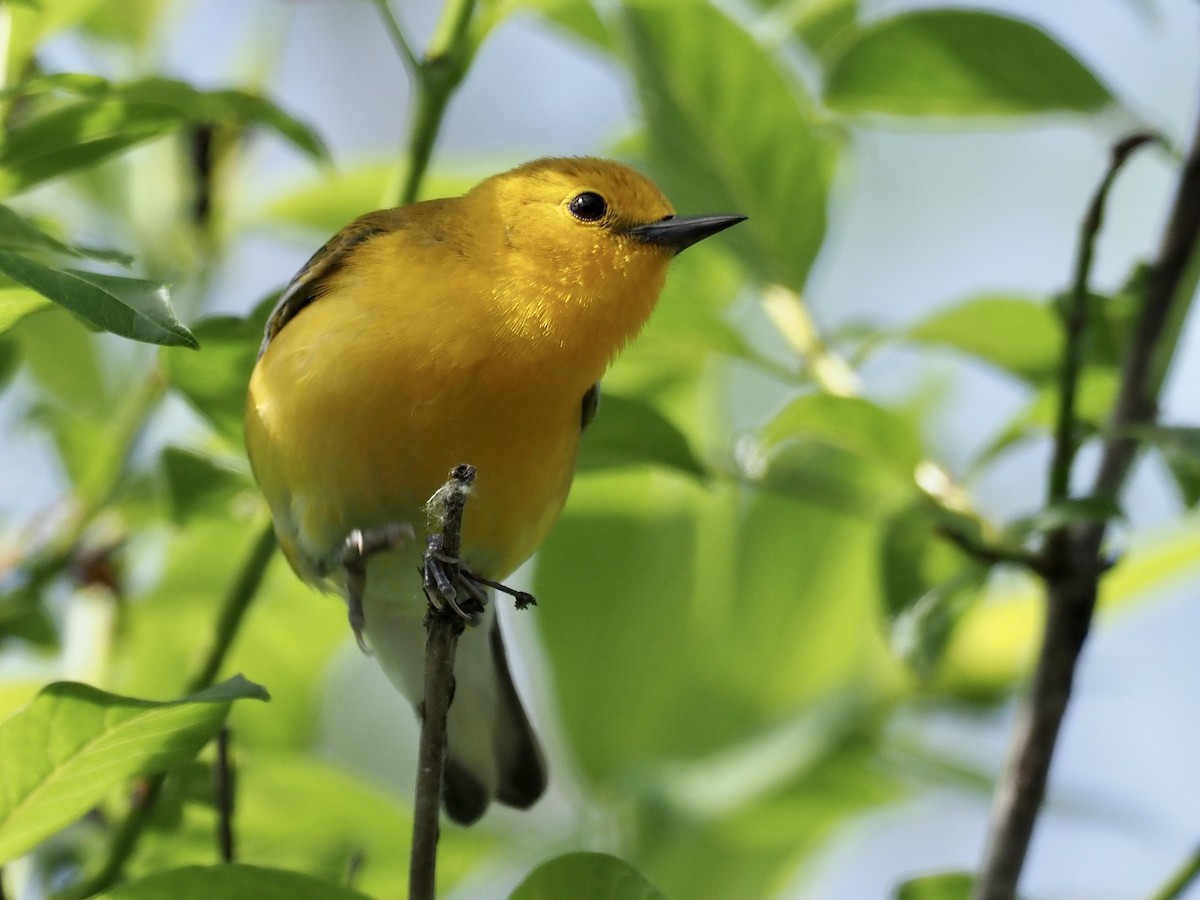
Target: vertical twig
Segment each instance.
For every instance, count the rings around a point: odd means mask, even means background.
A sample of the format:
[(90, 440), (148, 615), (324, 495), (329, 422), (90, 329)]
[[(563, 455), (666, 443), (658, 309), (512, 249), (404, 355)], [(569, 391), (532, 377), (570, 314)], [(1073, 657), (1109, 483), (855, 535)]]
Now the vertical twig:
[[(1043, 797), (1056, 742), (1071, 694), (1076, 667), (1089, 630), (1103, 567), (1100, 553), (1107, 527), (1105, 521), (1064, 525), (1049, 536), (1046, 545), (1048, 610), (1041, 652), (1028, 697), (1020, 712), (1008, 765), (997, 788), (987, 849), (974, 894), (975, 900), (1013, 900)], [(1131, 435), (1132, 427), (1153, 422), (1157, 414), (1157, 395), (1178, 334), (1168, 334), (1167, 324), (1178, 317), (1178, 306), (1190, 303), (1191, 290), (1184, 277), (1200, 240), (1200, 133), (1198, 129), (1174, 199), (1168, 226), (1147, 286), (1136, 324), (1124, 353), (1120, 393), (1110, 422), (1093, 488), (1093, 496), (1116, 496), (1127, 478), (1139, 447)], [(1051, 499), (1067, 497), (1075, 438), (1074, 399), (1063, 396), (1051, 480)], [(1062, 392), (1075, 391), (1069, 369), (1080, 364), (1079, 348), (1069, 346), (1064, 363)], [(1083, 249), (1077, 273), (1077, 295), (1086, 298), (1086, 280), (1091, 251)], [(1086, 229), (1099, 226), (1099, 210), (1085, 221), (1084, 243), (1095, 238)], [(1113, 168), (1122, 163), (1121, 145), (1114, 153)], [(1068, 340), (1082, 341), (1082, 327), (1074, 338), (1068, 321)], [(1103, 193), (1111, 182), (1111, 175), (1100, 188)]]
[[(468, 493), (475, 478), (475, 468), (462, 464), (453, 470), (448, 481), (431, 500), (429, 509), (431, 520), (441, 522), (441, 533), (430, 535), (425, 565), (441, 565), (445, 579), (425, 579), (430, 603), (425, 622), (426, 634), (424, 698), (421, 707), (421, 723), (410, 870), (409, 900), (432, 900), (435, 896), (436, 866), (442, 784), (447, 744), (447, 718), (453, 687), (453, 670), (457, 641), (464, 628), (464, 620), (455, 610), (456, 599), (453, 595), (459, 576), (458, 560), (461, 544), (462, 517)], [(448, 589), (439, 595), (439, 584), (449, 585)]]
[(446, 0), (436, 31), (424, 56), (418, 57), (386, 0), (375, 0), (388, 32), (413, 80), (416, 92), (409, 130), (408, 166), (398, 200), (401, 205), (411, 203), (416, 199), (450, 100), (468, 70), (473, 52), (469, 28), (477, 0)]
[(217, 831), (217, 841), (220, 858), (223, 863), (233, 863), (236, 858), (233, 821), (235, 802), (235, 776), (229, 754), (230, 734), (228, 726), (224, 726), (218, 734), (216, 742), (216, 758), (214, 762), (213, 777), (214, 803), (218, 816)]

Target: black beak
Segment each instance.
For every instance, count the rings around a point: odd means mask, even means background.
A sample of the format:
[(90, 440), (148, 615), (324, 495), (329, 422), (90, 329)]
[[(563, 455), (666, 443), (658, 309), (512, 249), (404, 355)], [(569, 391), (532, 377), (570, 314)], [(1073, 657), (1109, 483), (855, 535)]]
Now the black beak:
[(748, 217), (741, 215), (669, 216), (659, 221), (628, 228), (625, 233), (636, 240), (646, 243), (662, 245), (673, 248), (677, 254), (692, 245), (702, 240), (745, 220)]

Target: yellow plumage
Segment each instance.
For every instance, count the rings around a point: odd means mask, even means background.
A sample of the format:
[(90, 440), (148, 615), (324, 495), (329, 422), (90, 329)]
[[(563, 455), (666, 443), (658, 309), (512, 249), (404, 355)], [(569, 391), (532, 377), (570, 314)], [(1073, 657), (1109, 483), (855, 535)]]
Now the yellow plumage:
[[(458, 462), (475, 465), (479, 477), (464, 520), (462, 562), (479, 575), (500, 581), (535, 551), (565, 504), (579, 445), (583, 399), (616, 352), (641, 328), (658, 297), (670, 259), (680, 248), (737, 221), (740, 217), (674, 218), (670, 204), (646, 178), (616, 163), (591, 159), (541, 160), (484, 181), (462, 198), (426, 202), (363, 216), (328, 243), (297, 276), (274, 312), (250, 386), (246, 420), (247, 448), (287, 558), (304, 580), (339, 584), (338, 553), (350, 530), (406, 522), (422, 533), (424, 504)], [(504, 787), (518, 765), (540, 769), (540, 759), (510, 760), (504, 756), (538, 754), (531, 734), (514, 743), (507, 731), (529, 728), (511, 690), (498, 634), (491, 645), (465, 637), (461, 655), (474, 642), (496, 669), (478, 665), (482, 681), (494, 674), (503, 686), (480, 685), (478, 702), (461, 698), (467, 662), (459, 662), (459, 686), (451, 716), (451, 756), (481, 787), (476, 795), (446, 805), (459, 820), (475, 818), (493, 795), (521, 806), (533, 801), (545, 780), (531, 779), (524, 792)], [(366, 636), (401, 690), (413, 697), (413, 636), (397, 634), (417, 621), (424, 602), (411, 553), (369, 562)], [(462, 722), (467, 708), (484, 722)]]

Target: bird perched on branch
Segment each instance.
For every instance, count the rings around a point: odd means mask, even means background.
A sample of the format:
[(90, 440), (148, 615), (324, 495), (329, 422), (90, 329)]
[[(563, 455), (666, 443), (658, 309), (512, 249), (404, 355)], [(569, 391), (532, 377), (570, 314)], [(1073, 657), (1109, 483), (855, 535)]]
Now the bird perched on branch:
[[(670, 261), (679, 251), (744, 219), (733, 215), (680, 217), (650, 180), (623, 165), (599, 159), (542, 159), (485, 180), (463, 197), (428, 201), (365, 215), (346, 227), (313, 256), (286, 289), (270, 318), (249, 388), (245, 434), (252, 467), (269, 505), (282, 549), (294, 570), (307, 582), (344, 591), (343, 552), (348, 536), (378, 529), (424, 529), (424, 506), (455, 464), (472, 464), (479, 473), (463, 523), (461, 563), (482, 579), (500, 582), (537, 550), (561, 511), (573, 476), (580, 435), (596, 410), (597, 382), (616, 353), (640, 330), (658, 299)], [(489, 604), (477, 628), (468, 628), (459, 641), (443, 799), (449, 817), (466, 824), (482, 815), (492, 799), (524, 809), (542, 794), (547, 780), (542, 754), (513, 685), (493, 608)], [(425, 599), (420, 574), (423, 546), (411, 540), (367, 560), (361, 618), (366, 640), (392, 682), (415, 704), (422, 696)]]

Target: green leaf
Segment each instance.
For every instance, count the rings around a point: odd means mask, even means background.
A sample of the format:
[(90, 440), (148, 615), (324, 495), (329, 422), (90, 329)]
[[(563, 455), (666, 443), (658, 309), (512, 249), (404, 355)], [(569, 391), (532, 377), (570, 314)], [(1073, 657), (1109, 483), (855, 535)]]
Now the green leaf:
[(692, 476), (703, 477), (706, 473), (704, 466), (697, 458), (683, 433), (653, 406), (639, 400), (605, 394), (601, 398), (596, 417), (583, 435), (577, 469), (584, 470), (644, 465), (653, 465), (676, 470)]
[(842, 53), (830, 64), (824, 98), (831, 109), (850, 115), (958, 117), (973, 116), (1012, 116), (1054, 112), (1094, 112), (1114, 101), (1111, 95), (1088, 68), (1041, 30), (1020, 20), (978, 11), (939, 9), (902, 14), (867, 26), (840, 48)]
[(243, 444), (242, 433), (247, 388), (263, 335), (263, 323), (256, 317), (247, 318), (221, 316), (201, 320), (195, 324), (194, 332), (205, 348), (199, 353), (181, 353), (175, 350), (163, 350), (160, 355), (160, 362), (170, 384), (182, 393), (192, 406), (212, 424), (218, 432), (240, 448)]
[(1108, 497), (1090, 496), (1074, 498), (1048, 506), (1034, 514), (1009, 523), (1004, 530), (1009, 540), (1022, 540), (1033, 534), (1044, 533), (1068, 525), (1084, 522), (1103, 522), (1126, 517), (1115, 499)]
[(172, 519), (181, 525), (199, 514), (227, 514), (229, 501), (249, 485), (243, 473), (218, 461), (211, 456), (178, 447), (168, 446), (161, 453), (161, 466), (166, 479)]
[(43, 231), (7, 206), (0, 205), (0, 249), (24, 251), (43, 251), (128, 265), (133, 260), (128, 255), (109, 250), (74, 246), (62, 242)]
[(0, 292), (0, 334), (6, 332), (21, 320), (32, 313), (45, 309), (51, 305), (49, 300), (37, 293), (25, 288), (2, 288)]
[(10, 131), (0, 150), (0, 192), (12, 194), (52, 178), (93, 165), (132, 146), (172, 132), (187, 124), (236, 125), (262, 124), (268, 126), (310, 156), (324, 161), (328, 154), (314, 132), (261, 97), (237, 90), (202, 92), (180, 81), (153, 78), (121, 85), (89, 80), (53, 84), (83, 95), (81, 99), (55, 107)]
[(131, 777), (155, 773), (190, 760), (212, 738), (223, 723), (233, 700), (246, 698), (267, 699), (265, 690), (239, 676), (178, 701), (158, 702), (121, 697), (83, 684), (63, 682), (48, 685), (26, 709), (0, 725), (0, 765), (4, 765), (0, 786), (0, 862), (21, 855), (92, 808), (108, 792)]
[(913, 425), (901, 416), (865, 398), (836, 396), (824, 393), (810, 393), (798, 397), (787, 404), (760, 430), (758, 438), (760, 451), (769, 455), (787, 443), (815, 441), (837, 447), (859, 456), (882, 464), (904, 480), (911, 481), (917, 466), (924, 457), (923, 445), (919, 434)]
[(1144, 426), (1133, 431), (1136, 437), (1153, 445), (1162, 455), (1174, 479), (1184, 505), (1190, 509), (1200, 503), (1200, 427), (1188, 426), (1164, 426)]
[(982, 565), (965, 564), (955, 575), (932, 587), (896, 616), (892, 627), (891, 640), (894, 651), (916, 674), (923, 682), (928, 682), (937, 674), (958, 625), (979, 600), (988, 575), (988, 568)]
[(170, 305), (167, 285), (157, 282), (69, 269), (54, 269), (17, 254), (0, 250), (0, 270), (9, 277), (64, 307), (98, 328), (134, 340), (159, 344), (198, 347), (195, 338), (176, 318)]
[(665, 900), (665, 896), (630, 864), (610, 854), (588, 852), (575, 852), (554, 858), (540, 864), (509, 894), (509, 900), (560, 900), (569, 896), (573, 900)]
[(969, 900), (974, 883), (973, 875), (963, 872), (950, 872), (919, 877), (905, 882), (899, 888), (896, 895), (896, 900)]
[(329, 881), (291, 871), (241, 864), (226, 864), (210, 866), (188, 866), (155, 874), (117, 887), (97, 896), (111, 900), (160, 900), (169, 896), (173, 900), (211, 900), (217, 898), (267, 900), (370, 900), (366, 895)]
[(985, 361), (1017, 377), (1030, 382), (1042, 382), (1056, 372), (1062, 347), (1062, 329), (1057, 316), (1050, 306), (1025, 298), (1006, 296), (982, 296), (940, 312), (906, 329), (903, 336), (917, 342), (947, 346)]
[(0, 595), (0, 642), (14, 638), (44, 649), (55, 649), (60, 644), (56, 625), (35, 591), (26, 586)]
[(824, 238), (828, 195), (840, 142), (840, 132), (821, 122), (802, 86), (772, 53), (723, 13), (706, 4), (658, 4), (627, 2), (625, 17), (628, 50), (641, 97), (651, 167), (658, 183), (681, 213), (742, 213), (750, 219), (718, 239), (739, 253), (761, 279), (777, 281), (795, 289), (801, 288)]

